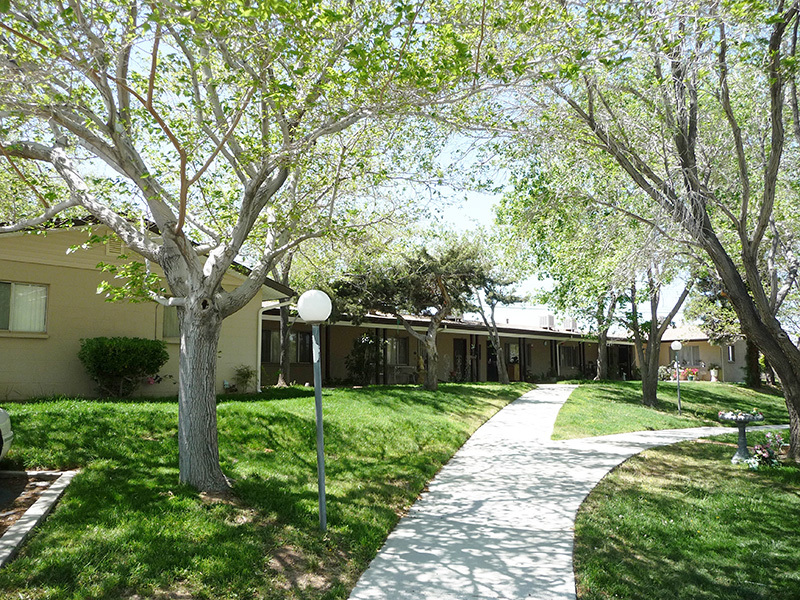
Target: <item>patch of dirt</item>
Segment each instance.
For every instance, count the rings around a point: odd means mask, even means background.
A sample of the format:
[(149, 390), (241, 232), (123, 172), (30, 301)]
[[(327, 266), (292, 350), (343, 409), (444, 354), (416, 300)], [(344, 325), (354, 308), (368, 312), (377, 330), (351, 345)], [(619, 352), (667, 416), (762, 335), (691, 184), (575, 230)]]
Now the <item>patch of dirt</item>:
[(277, 550), (269, 561), (268, 565), (273, 571), (282, 575), (286, 579), (276, 582), (278, 587), (287, 591), (294, 588), (302, 590), (311, 589), (320, 591), (328, 589), (330, 584), (322, 574), (309, 572), (306, 557), (300, 552), (290, 547), (284, 547)]
[(17, 520), (23, 516), (27, 509), (35, 503), (43, 492), (56, 480), (52, 475), (28, 475), (21, 473), (7, 476), (0, 476), (0, 535), (4, 534)]
[(341, 582), (347, 558), (342, 552), (338, 551), (331, 553), (323, 559), (309, 557), (301, 550), (291, 546), (283, 546), (274, 551), (268, 563), (268, 568), (277, 575), (273, 580), (276, 587), (285, 591), (297, 590), (301, 591), (310, 590), (317, 592), (324, 592), (330, 589), (335, 582)]
[(700, 438), (694, 441), (697, 443), (702, 444), (709, 444), (737, 448), (737, 443), (729, 443), (717, 441), (716, 440)]

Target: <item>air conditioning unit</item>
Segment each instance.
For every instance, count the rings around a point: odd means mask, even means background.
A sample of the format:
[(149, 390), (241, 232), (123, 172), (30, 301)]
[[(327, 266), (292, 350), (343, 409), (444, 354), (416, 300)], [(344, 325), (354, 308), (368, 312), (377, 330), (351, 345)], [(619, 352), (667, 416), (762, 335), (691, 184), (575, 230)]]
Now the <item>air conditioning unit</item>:
[(540, 329), (553, 330), (555, 329), (555, 316), (550, 314), (540, 317)]
[(573, 332), (577, 331), (578, 326), (577, 325), (577, 320), (573, 318), (567, 318), (564, 322), (564, 326), (566, 331), (570, 331)]

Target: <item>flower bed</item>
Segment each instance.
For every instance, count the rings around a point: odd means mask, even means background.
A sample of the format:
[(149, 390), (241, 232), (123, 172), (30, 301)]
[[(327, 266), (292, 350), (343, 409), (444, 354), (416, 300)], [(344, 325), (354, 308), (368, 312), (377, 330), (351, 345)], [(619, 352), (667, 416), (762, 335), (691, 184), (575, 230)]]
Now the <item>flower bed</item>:
[(764, 420), (764, 416), (761, 412), (754, 409), (754, 410), (748, 413), (741, 411), (719, 411), (718, 416), (720, 420), (741, 423), (760, 421)]

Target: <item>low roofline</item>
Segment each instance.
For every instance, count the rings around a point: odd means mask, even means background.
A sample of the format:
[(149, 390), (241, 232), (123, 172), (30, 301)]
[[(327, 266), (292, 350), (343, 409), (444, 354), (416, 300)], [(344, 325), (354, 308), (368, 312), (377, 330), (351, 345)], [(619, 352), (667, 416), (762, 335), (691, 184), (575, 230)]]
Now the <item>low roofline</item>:
[(270, 278), (265, 278), (264, 285), (265, 285), (285, 295), (284, 297), (288, 299), (294, 297), (298, 293), (291, 288), (278, 282), (277, 282)]
[[(88, 217), (50, 221), (53, 226), (49, 227), (45, 224), (14, 232), (0, 233), (0, 235), (30, 234), (36, 231), (43, 231), (55, 233), (87, 227), (94, 227), (98, 226), (107, 227), (106, 225), (93, 216)], [(284, 298), (291, 298), (297, 295), (293, 289), (270, 278), (265, 278), (264, 282), (262, 286), (268, 287), (283, 295)], [(231, 274), (246, 278), (249, 274), (251, 269), (239, 263), (233, 262), (229, 271)], [(151, 233), (160, 235), (160, 231), (154, 222), (147, 220), (147, 230)]]
[[(531, 328), (516, 326), (512, 327), (498, 324), (497, 328), (499, 333), (505, 336), (521, 337), (532, 339), (556, 339), (566, 341), (595, 341), (593, 337), (579, 332), (559, 331), (555, 330)], [(393, 315), (373, 314), (366, 315), (358, 325), (354, 324), (350, 321), (344, 319), (328, 324), (342, 326), (366, 326), (375, 325), (384, 327), (403, 327)], [(468, 321), (444, 320), (440, 331), (447, 332), (456, 332), (489, 335), (484, 323), (476, 321)], [(421, 316), (403, 316), (413, 327), (426, 328), (429, 322), (429, 318)], [(633, 345), (631, 341), (625, 338), (611, 337), (608, 342), (615, 344)], [(278, 317), (278, 309), (268, 309), (262, 314), (266, 317)]]

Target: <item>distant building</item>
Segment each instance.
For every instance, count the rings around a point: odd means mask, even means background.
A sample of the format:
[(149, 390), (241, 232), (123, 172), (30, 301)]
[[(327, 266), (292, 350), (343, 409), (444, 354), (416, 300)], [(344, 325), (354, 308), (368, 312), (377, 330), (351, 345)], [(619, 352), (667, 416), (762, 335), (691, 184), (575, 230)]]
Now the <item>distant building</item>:
[[(550, 378), (572, 378), (593, 377), (596, 372), (597, 342), (579, 332), (513, 325), (498, 325), (510, 380), (515, 381), (535, 381)], [(348, 380), (345, 359), (352, 349), (355, 341), (366, 333), (383, 343), (384, 367), (375, 384), (416, 383), (420, 365), (420, 357), (424, 360), (425, 352), (394, 316), (372, 314), (359, 325), (343, 322), (324, 325), (321, 329), (322, 373), (326, 384)], [(439, 381), (495, 381), (499, 379), (496, 353), (483, 322), (453, 319), (444, 321), (437, 337), (439, 353)], [(279, 368), (279, 318), (276, 310), (264, 314), (262, 328), (262, 385), (271, 385), (277, 380)], [(294, 343), (291, 352), (291, 379), (299, 383), (312, 381), (310, 328), (298, 321), (293, 328)], [(628, 340), (613, 339), (609, 345), (610, 371), (617, 378), (630, 378), (634, 360), (632, 344)], [(418, 332), (427, 331), (428, 319), (423, 317), (406, 317)]]
[(719, 369), (718, 380), (728, 382), (739, 382), (745, 380), (745, 361), (746, 343), (743, 339), (730, 344), (715, 345), (710, 342), (709, 337), (696, 326), (692, 325), (681, 325), (667, 330), (662, 338), (659, 365), (674, 365), (675, 355), (670, 346), (673, 341), (680, 341), (682, 345), (678, 358), (682, 368), (694, 368), (698, 369), (697, 379), (702, 380), (710, 380), (710, 365), (717, 365)]

